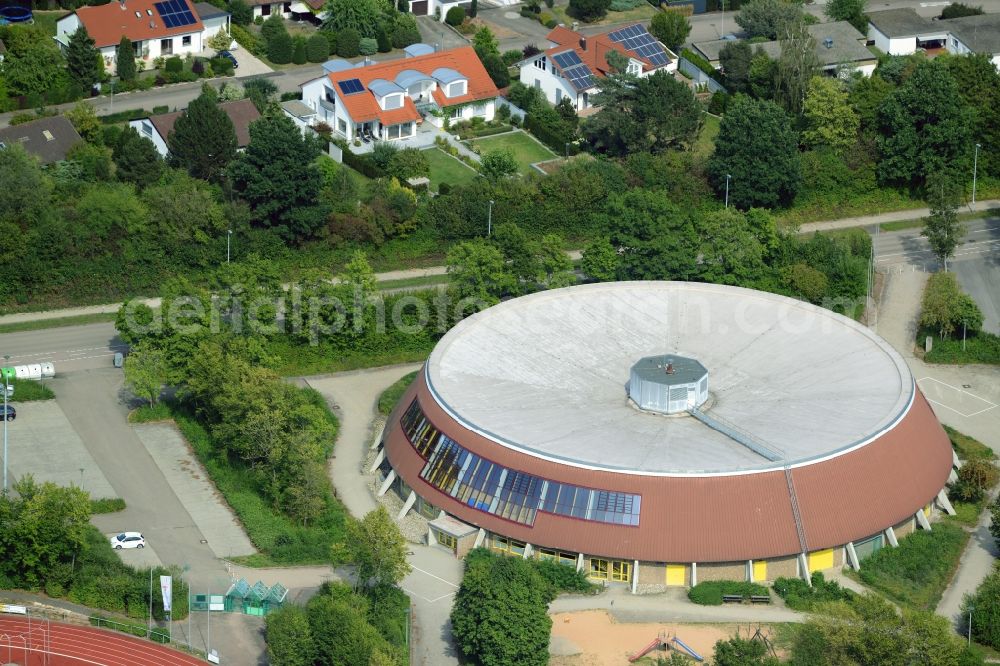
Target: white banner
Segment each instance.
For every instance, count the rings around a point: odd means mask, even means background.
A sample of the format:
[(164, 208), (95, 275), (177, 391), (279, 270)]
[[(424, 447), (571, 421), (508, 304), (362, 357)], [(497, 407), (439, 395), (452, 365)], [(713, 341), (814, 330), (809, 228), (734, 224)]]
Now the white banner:
[(171, 613), (172, 591), (172, 580), (171, 576), (160, 576), (160, 581), (163, 604), (164, 612)]

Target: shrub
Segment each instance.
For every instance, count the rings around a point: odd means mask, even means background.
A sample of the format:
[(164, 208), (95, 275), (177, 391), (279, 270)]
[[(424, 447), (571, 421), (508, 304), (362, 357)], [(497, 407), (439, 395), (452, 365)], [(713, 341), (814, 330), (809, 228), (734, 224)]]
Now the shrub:
[(619, 12), (626, 11), (633, 9), (643, 4), (645, 4), (646, 0), (612, 0), (608, 8), (611, 11)]
[(708, 112), (716, 115), (720, 115), (724, 114), (729, 102), (730, 97), (728, 93), (720, 90), (713, 94), (710, 100), (708, 108)]
[(376, 33), (377, 49), (379, 53), (386, 53), (392, 51), (392, 42), (385, 28), (381, 25), (379, 25)]
[(900, 540), (898, 548), (884, 548), (861, 562), (860, 579), (895, 600), (925, 610), (933, 610), (956, 567), (969, 535), (958, 526), (948, 522), (937, 522), (931, 531), (919, 530)]
[(361, 38), (359, 41), (359, 52), (361, 55), (370, 56), (375, 54), (378, 49), (378, 43), (376, 39), (370, 38)]
[(501, 55), (501, 58), (504, 64), (509, 67), (512, 66), (522, 60), (522, 51), (516, 49), (504, 51)]
[(853, 592), (842, 587), (834, 581), (826, 581), (821, 572), (814, 572), (811, 577), (812, 587), (800, 578), (778, 578), (773, 585), (774, 591), (785, 600), (787, 606), (795, 610), (804, 611), (810, 611), (819, 603), (852, 599), (855, 596)]
[(91, 499), (90, 504), (92, 514), (100, 514), (115, 513), (126, 509), (126, 502), (121, 498), (105, 498)]
[(179, 73), (183, 71), (183, 60), (177, 56), (168, 57), (165, 63), (164, 70), (168, 73)]
[(704, 605), (722, 605), (724, 595), (739, 595), (747, 598), (752, 595), (769, 596), (768, 587), (759, 584), (741, 581), (706, 581), (696, 585), (689, 590), (688, 597), (694, 603)]
[(240, 26), (245, 26), (249, 25), (253, 18), (253, 11), (245, 0), (230, 0), (228, 10), (231, 14), (233, 24)]
[[(231, 35), (239, 44), (243, 48), (253, 55), (258, 56), (263, 55), (266, 49), (266, 45), (262, 39), (248, 30), (234, 23), (231, 27)], [(213, 63), (213, 70), (215, 68)]]
[(347, 58), (357, 57), (360, 53), (360, 42), (361, 38), (358, 32), (353, 29), (349, 28), (340, 32), (337, 36), (336, 44), (337, 48), (337, 53), (340, 57)]
[(456, 27), (462, 24), (466, 17), (465, 9), (461, 7), (454, 7), (449, 9), (446, 15), (445, 22), (452, 27)]
[(611, 0), (570, 0), (569, 5), (569, 14), (586, 22), (594, 21), (604, 17), (611, 3)]
[(210, 62), (212, 68), (215, 73), (220, 76), (233, 76), (234, 70), (232, 62), (226, 58), (213, 58)]
[(994, 465), (987, 460), (978, 459), (966, 461), (958, 471), (958, 481), (951, 486), (952, 493), (960, 500), (966, 502), (978, 502), (991, 487), (996, 484), (1000, 473)]
[(940, 16), (941, 19), (950, 19), (963, 17), (981, 15), (985, 13), (981, 6), (974, 6), (968, 5), (958, 2), (953, 2), (943, 9)]
[(1000, 650), (1000, 569), (995, 567), (992, 573), (986, 577), (977, 589), (974, 594), (965, 596), (962, 607), (963, 618), (968, 619), (970, 605), (973, 609), (972, 618), (972, 637), (978, 642)]
[(296, 37), (293, 42), (293, 48), (292, 63), (299, 65), (307, 63), (307, 47), (306, 40), (301, 37)]
[(267, 41), (267, 58), (276, 64), (289, 64), (292, 60), (294, 46), (292, 38), (284, 29), (282, 31), (275, 33), (273, 37)]
[(327, 42), (327, 56), (337, 54), (337, 33), (329, 30), (320, 30), (317, 34), (323, 37)]

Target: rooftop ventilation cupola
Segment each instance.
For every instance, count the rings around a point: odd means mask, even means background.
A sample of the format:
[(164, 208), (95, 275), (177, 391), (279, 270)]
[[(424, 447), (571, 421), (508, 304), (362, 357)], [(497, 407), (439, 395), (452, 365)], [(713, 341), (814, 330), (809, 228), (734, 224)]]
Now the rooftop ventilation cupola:
[(632, 366), (628, 388), (629, 398), (642, 410), (667, 414), (684, 413), (701, 405), (708, 399), (708, 372), (704, 366), (695, 359), (674, 355), (661, 355), (642, 358)]

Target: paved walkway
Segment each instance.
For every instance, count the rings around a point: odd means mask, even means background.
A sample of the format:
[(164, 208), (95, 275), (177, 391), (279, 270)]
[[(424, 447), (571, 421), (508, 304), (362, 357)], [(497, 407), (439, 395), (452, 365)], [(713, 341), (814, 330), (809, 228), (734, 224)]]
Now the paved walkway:
[[(855, 227), (863, 227), (876, 224), (882, 224), (891, 222), (915, 220), (928, 216), (930, 212), (929, 208), (917, 208), (905, 210), (894, 211), (872, 215), (844, 218), (836, 220), (814, 222), (800, 225), (799, 233), (810, 233), (816, 231), (824, 231)], [(958, 213), (982, 212), (1000, 206), (1000, 200), (986, 200), (965, 206), (960, 209)]]

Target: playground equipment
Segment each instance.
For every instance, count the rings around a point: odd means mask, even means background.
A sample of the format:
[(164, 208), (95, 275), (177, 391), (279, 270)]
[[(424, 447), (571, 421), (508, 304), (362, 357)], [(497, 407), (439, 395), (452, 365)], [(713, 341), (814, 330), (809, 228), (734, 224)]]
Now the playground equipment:
[(33, 23), (33, 15), (32, 11), (29, 7), (18, 5), (6, 4), (0, 6), (0, 24), (15, 23)]
[(667, 635), (666, 632), (661, 632), (656, 638), (638, 652), (628, 658), (630, 663), (637, 661), (651, 652), (655, 650), (662, 650), (675, 649), (685, 654), (693, 659), (697, 662), (703, 662), (704, 658), (692, 648), (675, 635)]

